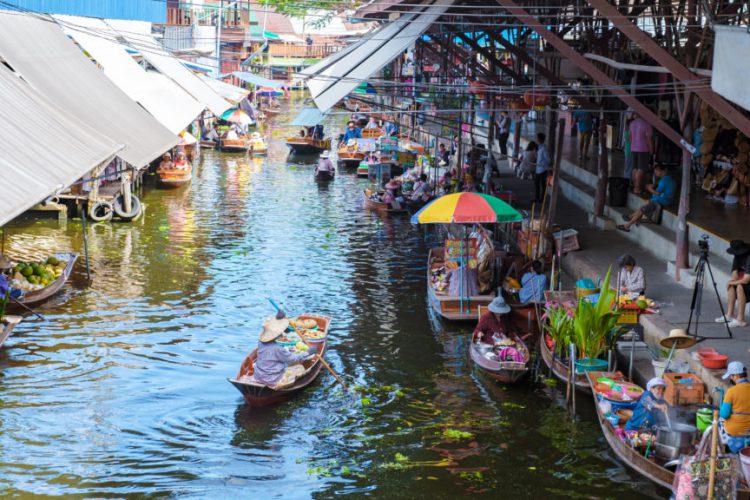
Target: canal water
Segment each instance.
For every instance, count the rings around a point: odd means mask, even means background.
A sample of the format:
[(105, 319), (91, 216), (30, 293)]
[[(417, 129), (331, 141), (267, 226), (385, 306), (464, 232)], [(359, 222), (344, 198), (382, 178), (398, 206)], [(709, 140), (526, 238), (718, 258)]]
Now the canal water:
[[(341, 495), (387, 498), (639, 498), (665, 495), (617, 463), (602, 437), (588, 398), (578, 397), (579, 416), (573, 421), (565, 411), (562, 388), (527, 383), (505, 388), (473, 372), (466, 356), (471, 326), (444, 323), (428, 311), (425, 288), (426, 252), (436, 238), (403, 218), (384, 219), (362, 210), (362, 190), (368, 183), (343, 170), (330, 185), (314, 183), (311, 165), (289, 161), (283, 137), (296, 131), (284, 126), (302, 104), (298, 99), (274, 120), (268, 159), (204, 151), (191, 187), (175, 191), (145, 189), (146, 216), (134, 223), (103, 223), (88, 227), (92, 283), (87, 283), (82, 259), (64, 292), (39, 309), (45, 320), (27, 318), (0, 351), (0, 497), (55, 495), (79, 497), (282, 498), (324, 498)], [(262, 319), (273, 313), (267, 297), (282, 303), (290, 313), (319, 312), (334, 317), (327, 359), (357, 393), (345, 395), (332, 377), (323, 371), (316, 384), (286, 404), (266, 409), (249, 408), (228, 381), (257, 340)], [(5, 248), (10, 255), (42, 258), (56, 251), (84, 251), (81, 223), (27, 219), (6, 226)], [(335, 130), (340, 119), (329, 119), (328, 129)]]

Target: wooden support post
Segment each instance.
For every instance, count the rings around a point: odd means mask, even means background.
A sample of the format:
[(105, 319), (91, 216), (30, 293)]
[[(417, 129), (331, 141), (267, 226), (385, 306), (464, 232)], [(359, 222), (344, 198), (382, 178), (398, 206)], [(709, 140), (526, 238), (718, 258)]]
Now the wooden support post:
[(717, 410), (713, 410), (712, 430), (711, 437), (710, 464), (709, 473), (708, 500), (713, 500), (715, 496), (714, 493), (716, 474), (718, 443), (718, 420), (719, 416)]
[(599, 145), (598, 174), (593, 211), (595, 216), (599, 217), (603, 217), (606, 197), (606, 192), (608, 177), (608, 156), (606, 146), (606, 124), (604, 118), (604, 113), (601, 109), (598, 129)]
[(514, 123), (513, 150), (513, 157), (512, 162), (509, 162), (509, 165), (513, 170), (520, 160), (520, 137), (521, 133), (522, 117), (516, 112), (514, 112), (513, 125)]
[(687, 217), (689, 210), (691, 167), (691, 154), (688, 150), (683, 150), (682, 155), (682, 174), (678, 214), (678, 221), (675, 233), (676, 237), (675, 276), (676, 281), (680, 281), (681, 277), (681, 270), (687, 268), (689, 263), (689, 227), (687, 223)]
[(565, 129), (564, 125), (566, 121), (562, 118), (558, 120), (556, 149), (554, 159), (552, 175), (552, 188), (550, 198), (549, 215), (547, 219), (547, 232), (551, 231), (556, 215), (556, 209), (559, 191), (560, 176), (562, 149)]

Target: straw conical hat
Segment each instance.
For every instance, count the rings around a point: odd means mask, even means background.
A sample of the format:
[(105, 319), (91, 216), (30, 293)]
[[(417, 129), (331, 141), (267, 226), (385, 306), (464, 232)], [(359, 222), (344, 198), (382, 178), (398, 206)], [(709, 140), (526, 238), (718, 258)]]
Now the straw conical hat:
[(660, 341), (660, 345), (665, 348), (672, 348), (674, 344), (674, 349), (682, 349), (692, 347), (697, 342), (693, 337), (688, 336), (687, 332), (683, 329), (672, 329), (670, 332), (668, 337), (664, 338)]
[(285, 317), (281, 319), (272, 316), (266, 319), (263, 324), (263, 330), (260, 336), (260, 342), (269, 342), (274, 340), (284, 332), (289, 325), (289, 320)]

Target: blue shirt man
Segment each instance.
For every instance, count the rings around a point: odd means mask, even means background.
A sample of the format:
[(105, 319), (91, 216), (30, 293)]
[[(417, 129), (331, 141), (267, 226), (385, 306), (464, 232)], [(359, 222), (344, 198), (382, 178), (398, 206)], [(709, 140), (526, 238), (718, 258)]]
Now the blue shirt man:
[(579, 133), (587, 133), (593, 131), (593, 119), (592, 115), (589, 111), (580, 109), (573, 112), (573, 118), (576, 122)]
[(544, 292), (547, 286), (547, 278), (542, 272), (542, 265), (540, 261), (536, 260), (532, 262), (532, 271), (524, 274), (521, 279), (522, 288), (519, 293), (519, 298), (521, 303), (538, 302), (544, 302)]
[(663, 172), (663, 173), (658, 182), (656, 189), (652, 192), (653, 194), (651, 200), (659, 205), (666, 206), (672, 202), (676, 191), (676, 183), (674, 179), (669, 176), (664, 169), (655, 169), (655, 174), (659, 176), (658, 172)]
[(357, 139), (362, 137), (360, 129), (355, 127), (354, 123), (355, 122), (351, 121), (348, 123), (348, 127), (342, 138), (342, 142), (345, 143), (351, 139)]

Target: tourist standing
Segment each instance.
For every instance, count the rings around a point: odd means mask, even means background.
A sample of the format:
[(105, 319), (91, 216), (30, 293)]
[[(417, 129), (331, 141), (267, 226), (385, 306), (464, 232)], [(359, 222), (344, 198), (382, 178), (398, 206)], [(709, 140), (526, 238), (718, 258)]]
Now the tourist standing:
[(507, 144), (509, 135), (511, 120), (507, 111), (503, 110), (501, 113), (500, 118), (498, 122), (498, 141), (501, 154), (501, 159), (507, 158)]
[(537, 142), (538, 146), (537, 153), (536, 165), (534, 173), (535, 202), (542, 202), (546, 193), (547, 179), (548, 171), (551, 161), (551, 159), (545, 143), (546, 139), (546, 134), (539, 132), (541, 133), (537, 133)]
[(650, 124), (637, 114), (635, 118), (630, 124), (629, 129), (631, 145), (631, 152), (633, 159), (633, 193), (639, 195), (643, 193), (645, 179), (647, 174), (650, 169), (650, 163), (653, 152), (653, 129)]
[(593, 129), (593, 117), (590, 111), (583, 109), (578, 109), (572, 115), (578, 129), (579, 141), (579, 152), (578, 159), (588, 159), (588, 152), (591, 141)]

